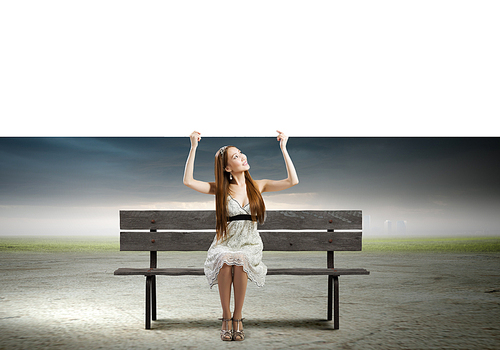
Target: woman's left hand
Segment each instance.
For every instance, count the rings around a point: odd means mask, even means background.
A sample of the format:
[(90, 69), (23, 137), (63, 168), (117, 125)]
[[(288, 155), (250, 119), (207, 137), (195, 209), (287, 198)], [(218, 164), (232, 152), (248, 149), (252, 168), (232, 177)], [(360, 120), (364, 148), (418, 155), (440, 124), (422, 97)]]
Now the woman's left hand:
[(286, 149), (286, 145), (288, 140), (288, 136), (281, 132), (282, 131), (277, 130), (278, 134), (277, 139), (280, 143), (280, 147), (283, 155), (286, 167), (287, 173), (287, 178), (282, 180), (254, 180), (257, 182), (259, 190), (262, 192), (271, 192), (284, 190), (296, 185), (299, 183), (298, 177), (292, 161)]
[(286, 144), (288, 140), (288, 136), (287, 136), (282, 132), (278, 130), (275, 130), (280, 134), (277, 136), (277, 140), (280, 141), (280, 147), (281, 149), (285, 149), (286, 148)]

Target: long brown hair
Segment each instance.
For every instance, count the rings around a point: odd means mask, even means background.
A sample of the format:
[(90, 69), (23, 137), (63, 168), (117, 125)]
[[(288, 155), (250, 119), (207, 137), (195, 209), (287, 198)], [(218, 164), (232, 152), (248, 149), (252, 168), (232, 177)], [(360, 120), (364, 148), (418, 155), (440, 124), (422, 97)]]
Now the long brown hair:
[[(230, 192), (229, 188), (230, 182), (229, 177), (229, 173), (225, 171), (227, 165), (228, 153), (228, 149), (235, 146), (225, 146), (218, 151), (215, 156), (215, 162), (214, 169), (215, 173), (216, 195), (216, 222), (217, 242), (226, 239), (228, 217), (227, 206), (227, 197)], [(250, 175), (248, 169), (245, 173), (246, 190), (250, 205), (252, 221), (257, 221), (263, 224), (265, 217), (265, 204), (261, 194), (255, 182)]]

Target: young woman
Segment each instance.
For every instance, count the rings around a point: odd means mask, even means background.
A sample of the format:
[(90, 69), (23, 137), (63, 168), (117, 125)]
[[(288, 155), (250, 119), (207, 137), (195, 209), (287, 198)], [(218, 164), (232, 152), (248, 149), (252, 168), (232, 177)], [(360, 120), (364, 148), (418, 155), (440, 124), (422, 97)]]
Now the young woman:
[[(220, 148), (215, 155), (215, 182), (206, 182), (195, 180), (193, 176), (196, 149), (201, 138), (200, 133), (195, 131), (190, 135), (191, 147), (186, 164), (183, 181), (185, 185), (201, 193), (216, 195), (216, 235), (213, 242), (208, 251), (204, 269), (211, 289), (217, 283), (223, 312), (222, 319), (221, 339), (225, 341), (234, 340), (239, 341), (244, 340), (242, 309), (246, 291), (248, 278), (260, 287), (264, 285), (267, 268), (262, 261), (263, 244), (257, 229), (257, 222), (263, 222), (265, 217), (265, 206), (261, 193), (284, 190), (298, 184), (299, 180), (292, 162), (286, 148), (288, 137), (279, 131), (277, 136), (284, 159), (288, 175), (286, 179), (277, 181), (273, 180), (253, 180), (249, 172), (250, 166), (246, 156), (237, 148), (233, 146), (225, 146)], [(230, 310), (231, 288), (234, 292), (234, 311), (232, 315)]]

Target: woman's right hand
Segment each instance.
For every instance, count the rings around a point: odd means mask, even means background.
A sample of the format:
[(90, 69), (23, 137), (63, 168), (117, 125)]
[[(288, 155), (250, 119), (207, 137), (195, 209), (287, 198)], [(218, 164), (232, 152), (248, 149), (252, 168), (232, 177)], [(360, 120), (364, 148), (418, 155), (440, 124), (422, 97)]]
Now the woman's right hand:
[(198, 143), (201, 139), (200, 133), (196, 131), (193, 131), (190, 135), (191, 147), (197, 147), (198, 145)]
[(195, 131), (190, 134), (191, 147), (186, 164), (185, 168), (184, 173), (183, 183), (190, 188), (202, 193), (215, 195), (215, 182), (207, 182), (195, 180), (193, 176), (194, 172), (194, 165), (196, 150), (198, 143), (201, 139), (200, 132)]

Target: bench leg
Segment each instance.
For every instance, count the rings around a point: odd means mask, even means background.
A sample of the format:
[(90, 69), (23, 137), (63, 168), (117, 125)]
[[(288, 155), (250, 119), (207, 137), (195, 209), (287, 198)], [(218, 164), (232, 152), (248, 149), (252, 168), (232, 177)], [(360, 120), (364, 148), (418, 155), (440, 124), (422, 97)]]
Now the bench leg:
[(339, 329), (339, 283), (338, 276), (333, 276), (334, 284), (334, 329)]
[(330, 321), (332, 320), (333, 300), (333, 276), (329, 275), (328, 278), (328, 296), (327, 315), (327, 320)]
[(152, 320), (157, 320), (157, 310), (156, 291), (156, 276), (152, 276), (152, 284), (151, 288), (152, 300)]
[(153, 276), (146, 276), (146, 299), (145, 320), (145, 328), (147, 329), (151, 329), (151, 323), (152, 297), (151, 299), (152, 293), (152, 286)]
[(334, 329), (339, 329), (339, 285), (338, 276), (334, 276), (328, 275), (328, 298), (327, 317), (328, 321), (334, 320)]

